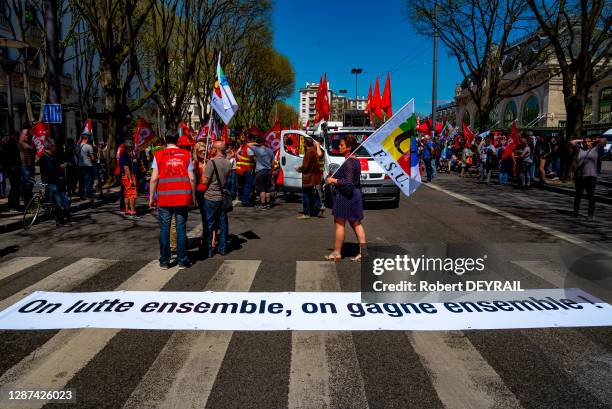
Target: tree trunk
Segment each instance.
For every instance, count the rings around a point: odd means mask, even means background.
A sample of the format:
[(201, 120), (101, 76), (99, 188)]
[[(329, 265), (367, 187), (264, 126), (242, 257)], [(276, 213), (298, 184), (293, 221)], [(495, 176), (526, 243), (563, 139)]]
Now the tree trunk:
[(566, 113), (566, 139), (570, 140), (576, 137), (581, 137), (583, 134), (583, 123), (585, 100), (579, 95), (569, 95), (564, 98)]

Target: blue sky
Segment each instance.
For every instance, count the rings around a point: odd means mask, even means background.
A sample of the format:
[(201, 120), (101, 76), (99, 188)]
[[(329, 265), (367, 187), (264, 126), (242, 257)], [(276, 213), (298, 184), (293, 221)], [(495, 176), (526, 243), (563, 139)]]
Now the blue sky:
[[(418, 112), (431, 113), (432, 71), (433, 44), (431, 40), (418, 35), (413, 30), (403, 11), (404, 2), (400, 0), (275, 0), (273, 15), (274, 47), (289, 58), (295, 70), (296, 88), (294, 94), (286, 101), (298, 109), (298, 90), (308, 82), (319, 82), (319, 76), (326, 72), (332, 90), (347, 89), (349, 96), (355, 96), (355, 76), (349, 72), (354, 67), (361, 67), (364, 72), (358, 76), (358, 95), (367, 95), (370, 81), (374, 84), (377, 73), (381, 78), (381, 94), (387, 71), (391, 71), (392, 99), (394, 112), (413, 97)], [(452, 101), (456, 82), (463, 80), (456, 62), (439, 43), (438, 54), (438, 104)]]

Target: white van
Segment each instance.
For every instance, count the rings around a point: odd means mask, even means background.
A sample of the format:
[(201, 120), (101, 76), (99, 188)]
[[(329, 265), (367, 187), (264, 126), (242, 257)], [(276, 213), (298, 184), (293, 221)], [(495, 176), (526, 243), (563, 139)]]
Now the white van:
[[(362, 146), (354, 155), (361, 162), (361, 183), (364, 200), (368, 202), (389, 202), (395, 207), (399, 206), (400, 190), (384, 172), (380, 166)], [(315, 136), (296, 130), (287, 130), (281, 132), (280, 165), (283, 171), (283, 184), (282, 189), (286, 192), (301, 192), (301, 174), (294, 169), (301, 166), (304, 153), (304, 139)], [(348, 136), (353, 137), (359, 144), (372, 133), (374, 129), (358, 129), (340, 128), (335, 131), (332, 127), (324, 137), (322, 146), (325, 151), (325, 161), (324, 176), (326, 177), (334, 173), (344, 161), (344, 157), (339, 154), (338, 147), (341, 139)], [(333, 197), (330, 186), (325, 186), (324, 202), (327, 207), (331, 207), (333, 203)]]

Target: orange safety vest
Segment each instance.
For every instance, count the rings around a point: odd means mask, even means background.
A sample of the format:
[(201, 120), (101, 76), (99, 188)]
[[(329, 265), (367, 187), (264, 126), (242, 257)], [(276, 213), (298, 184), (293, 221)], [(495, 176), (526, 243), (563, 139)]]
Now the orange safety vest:
[(190, 161), (190, 153), (177, 147), (168, 147), (154, 153), (158, 171), (159, 177), (157, 188), (158, 206), (162, 207), (189, 206), (192, 202), (192, 192), (188, 169)]
[(241, 175), (247, 173), (254, 169), (255, 165), (255, 161), (253, 156), (248, 154), (247, 149), (248, 151), (248, 146), (245, 144), (237, 151), (236, 156), (236, 174)]

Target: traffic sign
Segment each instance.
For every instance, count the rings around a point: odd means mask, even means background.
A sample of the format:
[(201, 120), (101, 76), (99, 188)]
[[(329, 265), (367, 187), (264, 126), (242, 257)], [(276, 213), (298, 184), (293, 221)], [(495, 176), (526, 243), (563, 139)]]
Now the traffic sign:
[(48, 123), (62, 123), (62, 108), (61, 104), (43, 104), (43, 122)]

